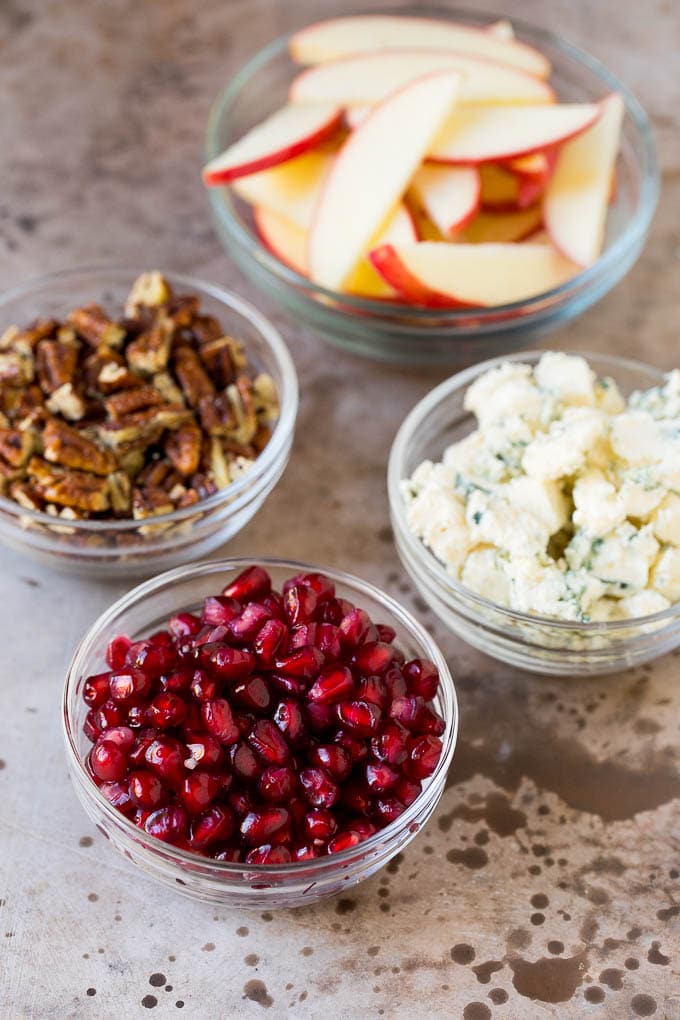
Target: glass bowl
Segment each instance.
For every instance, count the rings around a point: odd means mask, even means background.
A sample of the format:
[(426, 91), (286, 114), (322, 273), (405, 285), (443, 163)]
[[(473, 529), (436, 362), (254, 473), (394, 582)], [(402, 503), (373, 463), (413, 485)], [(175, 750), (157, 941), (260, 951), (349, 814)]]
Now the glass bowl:
[[(504, 361), (519, 361), (535, 365), (543, 352), (527, 351), (481, 363), (444, 381), (415, 406), (398, 431), (391, 450), (388, 468), (388, 496), (396, 546), (403, 565), (426, 602), (452, 632), (474, 647), (503, 662), (531, 672), (563, 676), (605, 674), (632, 668), (662, 655), (680, 645), (680, 604), (675, 604), (664, 611), (632, 621), (601, 623), (574, 623), (530, 615), (504, 608), (469, 590), (452, 578), (434, 554), (409, 530), (400, 485), (424, 459), (439, 461), (446, 447), (467, 435), (476, 425), (474, 417), (463, 405), (465, 393), (476, 378)], [(597, 375), (612, 377), (626, 397), (633, 390), (658, 386), (664, 374), (656, 368), (620, 357), (583, 353)]]
[[(277, 329), (250, 304), (218, 286), (173, 273), (163, 273), (174, 288), (199, 295), (203, 311), (218, 318), (227, 332), (243, 340), (251, 364), (272, 376), (279, 394), (280, 414), (270, 440), (249, 471), (223, 489), (192, 506), (146, 520), (64, 521), (44, 513), (25, 509), (11, 499), (0, 497), (0, 541), (56, 569), (99, 577), (147, 576), (191, 559), (204, 557), (239, 532), (256, 512), (281, 477), (290, 455), (298, 404), (297, 375), (289, 352)], [(40, 316), (61, 317), (77, 306), (96, 301), (109, 308), (122, 308), (132, 283), (142, 270), (138, 267), (100, 265), (53, 273), (30, 281), (0, 296), (0, 332), (14, 322), (21, 327)]]
[[(250, 208), (227, 187), (207, 189), (217, 234), (230, 257), (234, 259), (245, 275), (296, 319), (313, 328), (323, 339), (356, 353), (391, 361), (465, 364), (525, 345), (528, 339), (547, 333), (575, 317), (601, 298), (627, 273), (640, 255), (658, 199), (659, 183), (654, 144), (648, 118), (636, 99), (617, 77), (587, 53), (551, 33), (512, 17), (519, 39), (538, 47), (553, 63), (552, 82), (561, 101), (573, 102), (598, 100), (611, 91), (620, 91), (625, 103), (615, 199), (608, 212), (605, 250), (596, 263), (559, 287), (527, 300), (495, 308), (472, 310), (432, 310), (349, 296), (317, 286), (278, 260), (262, 244), (255, 229)], [(255, 55), (232, 79), (216, 99), (209, 118), (205, 148), (206, 161), (214, 158), (237, 138), (286, 101), (288, 87), (298, 68), (288, 56), (288, 37), (281, 37)], [(503, 15), (445, 7), (401, 6), (367, 13), (413, 14), (463, 22), (475, 26), (490, 24)]]
[[(76, 650), (64, 685), (62, 719), (69, 771), (77, 795), (94, 824), (119, 852), (163, 884), (194, 898), (236, 907), (271, 908), (302, 905), (343, 891), (369, 877), (405, 847), (430, 818), (442, 793), (456, 743), (458, 714), (455, 687), (445, 659), (425, 629), (394, 600), (375, 587), (346, 573), (301, 563), (272, 559), (252, 560), (234, 559), (208, 562), (176, 569), (139, 585), (115, 603), (92, 626)], [(230, 577), (256, 561), (269, 572), (276, 588), (287, 578), (303, 570), (323, 570), (335, 583), (338, 596), (351, 600), (376, 619), (395, 628), (397, 645), (408, 657), (427, 657), (435, 663), (442, 679), (435, 704), (446, 723), (441, 757), (436, 769), (413, 804), (409, 806), (399, 818), (355, 848), (311, 861), (272, 866), (238, 864), (214, 861), (177, 849), (144, 833), (108, 803), (85, 770), (84, 760), (91, 746), (81, 730), (88, 706), (82, 701), (82, 685), (87, 676), (101, 670), (108, 641), (121, 631), (136, 639), (154, 631), (175, 611), (197, 609), (205, 596), (224, 586)]]

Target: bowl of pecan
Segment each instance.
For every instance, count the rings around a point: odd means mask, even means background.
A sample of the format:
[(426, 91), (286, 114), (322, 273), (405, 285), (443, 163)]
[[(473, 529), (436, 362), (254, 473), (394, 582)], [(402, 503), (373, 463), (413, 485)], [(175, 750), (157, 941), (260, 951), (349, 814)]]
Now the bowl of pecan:
[(290, 453), (297, 409), (297, 379), (292, 359), (278, 331), (255, 308), (220, 287), (178, 275), (136, 271), (128, 267), (100, 266), (51, 274), (10, 291), (0, 298), (0, 541), (57, 568), (100, 576), (147, 575), (205, 555), (234, 536), (253, 516), (282, 475)]

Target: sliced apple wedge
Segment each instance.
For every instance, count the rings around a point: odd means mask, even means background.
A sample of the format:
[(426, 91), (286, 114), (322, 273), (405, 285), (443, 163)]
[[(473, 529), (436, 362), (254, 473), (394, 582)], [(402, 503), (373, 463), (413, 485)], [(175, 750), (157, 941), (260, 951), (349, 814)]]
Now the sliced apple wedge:
[(411, 190), (418, 203), (430, 219), (444, 235), (450, 235), (463, 228), (478, 211), (480, 199), (480, 178), (478, 170), (473, 167), (447, 167), (431, 165), (422, 165), (411, 180)]
[(203, 182), (208, 185), (220, 185), (241, 177), (281, 164), (312, 148), (331, 135), (341, 125), (342, 111), (337, 105), (321, 103), (307, 106), (288, 105), (280, 109), (259, 124), (203, 168)]
[(255, 225), (259, 235), (264, 244), (276, 258), (303, 276), (307, 274), (307, 231), (295, 224), (279, 213), (275, 212), (263, 207), (255, 207), (253, 214)]
[(311, 278), (329, 289), (341, 289), (361, 254), (390, 211), (404, 194), (409, 182), (455, 103), (460, 83), (460, 74), (444, 70), (416, 79), (375, 107), (370, 115), (349, 137), (341, 149), (319, 195), (310, 232), (308, 262)]
[(232, 183), (232, 189), (238, 196), (252, 205), (264, 208), (285, 218), (302, 229), (308, 229), (311, 222), (315, 205), (322, 185), (335, 157), (335, 152), (331, 149), (323, 147), (308, 152), (276, 167), (237, 180)]
[(467, 164), (504, 160), (536, 151), (565, 141), (584, 131), (596, 121), (601, 112), (601, 104), (562, 104), (560, 105), (484, 106), (458, 107), (444, 125), (429, 152), (429, 159), (438, 162)]
[(480, 201), (482, 207), (497, 210), (513, 209), (518, 206), (520, 183), (518, 176), (514, 174), (503, 166), (493, 163), (479, 165), (478, 169), (480, 176)]
[(522, 241), (536, 233), (541, 227), (543, 220), (541, 207), (537, 205), (527, 209), (519, 209), (511, 211), (495, 212), (483, 211), (477, 214), (473, 220), (463, 231), (460, 237), (461, 242), (478, 244), (483, 243), (510, 243)]
[(606, 215), (618, 148), (624, 109), (623, 98), (617, 94), (612, 94), (601, 102), (602, 116), (588, 130), (561, 148), (545, 196), (545, 224), (554, 244), (569, 258), (581, 266), (591, 265), (600, 255), (604, 240)]
[(385, 245), (370, 252), (370, 259), (381, 275), (411, 303), (434, 307), (476, 306), (493, 307), (523, 300), (545, 292), (563, 283), (577, 272), (577, 268), (550, 245), (534, 244), (452, 244), (432, 242), (422, 242), (402, 247)]
[(459, 103), (530, 104), (554, 103), (556, 95), (547, 83), (518, 69), (483, 59), (434, 49), (424, 50), (406, 49), (371, 52), (337, 59), (305, 70), (294, 79), (289, 92), (289, 102), (294, 103), (328, 103), (346, 107), (372, 105), (415, 78), (439, 70), (458, 70), (462, 75)]
[(417, 47), (441, 49), (480, 56), (516, 67), (542, 78), (548, 78), (550, 71), (549, 61), (537, 49), (512, 39), (500, 38), (496, 33), (452, 22), (420, 17), (407, 17), (388, 15), (356, 15), (326, 20), (308, 26), (292, 35), (289, 46), (292, 59), (301, 64), (318, 64), (346, 55), (373, 50)]

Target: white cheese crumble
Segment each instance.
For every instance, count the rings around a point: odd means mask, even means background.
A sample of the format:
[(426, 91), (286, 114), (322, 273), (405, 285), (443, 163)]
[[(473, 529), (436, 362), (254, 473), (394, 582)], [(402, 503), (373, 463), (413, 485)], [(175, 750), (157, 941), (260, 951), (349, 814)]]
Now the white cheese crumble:
[(680, 369), (668, 374), (663, 385), (631, 395), (627, 402), (612, 379), (598, 377), (583, 357), (547, 351), (534, 366), (506, 361), (478, 378), (466, 393), (464, 407), (475, 414), (479, 428), (445, 450), (441, 463), (423, 462), (402, 485), (409, 527), (464, 586), (498, 604), (524, 613), (580, 622), (636, 619), (659, 611), (680, 600)]

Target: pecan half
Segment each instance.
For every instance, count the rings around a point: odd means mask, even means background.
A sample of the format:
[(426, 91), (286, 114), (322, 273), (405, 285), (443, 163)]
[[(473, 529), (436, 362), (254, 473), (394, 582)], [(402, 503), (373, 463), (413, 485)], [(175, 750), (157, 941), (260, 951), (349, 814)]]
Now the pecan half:
[(108, 317), (99, 305), (93, 303), (73, 310), (69, 313), (68, 320), (78, 334), (92, 346), (96, 348), (101, 346), (105, 347), (120, 348), (124, 342), (126, 334), (123, 328)]
[(133, 491), (133, 497), (132, 502), (134, 519), (138, 520), (173, 512), (174, 506), (168, 494), (162, 489), (149, 488), (141, 489), (136, 487)]
[(142, 273), (134, 282), (125, 304), (125, 315), (133, 319), (137, 316), (140, 306), (153, 308), (167, 303), (172, 297), (172, 289), (159, 271)]
[(0, 353), (0, 384), (4, 383), (17, 384), (22, 386), (31, 383), (34, 377), (35, 365), (33, 354), (29, 351), (18, 349)]
[(33, 434), (28, 430), (9, 429), (0, 429), (0, 457), (14, 467), (20, 467), (27, 463), (35, 448), (35, 440)]
[(109, 478), (109, 495), (111, 507), (115, 513), (122, 514), (129, 513), (131, 507), (132, 491), (132, 487), (129, 476), (123, 471), (118, 471), (111, 474)]
[(175, 353), (174, 364), (175, 372), (188, 404), (193, 408), (198, 407), (202, 398), (214, 396), (215, 392), (215, 387), (205, 371), (195, 350), (188, 347), (180, 347)]
[(235, 341), (228, 337), (220, 337), (201, 345), (199, 349), (199, 355), (211, 378), (219, 389), (223, 389), (236, 379), (237, 365), (233, 355)]
[(160, 405), (164, 402), (161, 394), (153, 386), (143, 386), (133, 389), (124, 390), (107, 398), (104, 403), (109, 416), (114, 420), (121, 420), (128, 414)]
[(44, 455), (46, 460), (62, 466), (91, 472), (97, 475), (107, 475), (116, 469), (115, 459), (108, 451), (103, 450), (77, 430), (54, 418), (49, 418), (43, 433)]
[(226, 393), (220, 393), (213, 397), (207, 396), (200, 401), (199, 408), (200, 419), (203, 430), (211, 436), (221, 436), (226, 437), (232, 434), (238, 423), (230, 400)]
[(35, 488), (29, 482), (16, 480), (9, 486), (9, 495), (14, 500), (23, 508), (28, 510), (41, 511), (44, 507), (44, 502)]
[(45, 339), (38, 343), (36, 351), (36, 361), (38, 380), (44, 393), (51, 394), (65, 384), (73, 382), (78, 360), (79, 348), (77, 341), (68, 341)]
[(60, 414), (69, 421), (79, 421), (86, 415), (86, 404), (82, 397), (74, 391), (73, 385), (69, 382), (61, 386), (53, 392), (46, 402), (47, 409), (54, 415)]
[(122, 390), (135, 389), (144, 385), (143, 380), (137, 375), (131, 372), (121, 359), (120, 361), (109, 360), (100, 366), (96, 378), (96, 385), (103, 394), (117, 393)]
[(69, 507), (89, 512), (101, 512), (109, 509), (110, 503), (108, 488), (108, 480), (90, 473), (78, 470), (68, 470), (48, 464), (46, 461), (33, 457), (29, 463), (28, 472), (36, 492), (45, 500), (63, 507)]
[(183, 476), (190, 476), (198, 470), (200, 460), (202, 441), (201, 429), (192, 422), (187, 422), (174, 431), (169, 432), (165, 439), (164, 450), (176, 470)]
[(137, 372), (147, 375), (152, 375), (165, 369), (168, 363), (173, 339), (173, 324), (168, 320), (163, 320), (142, 333), (128, 345), (126, 353), (130, 366)]

